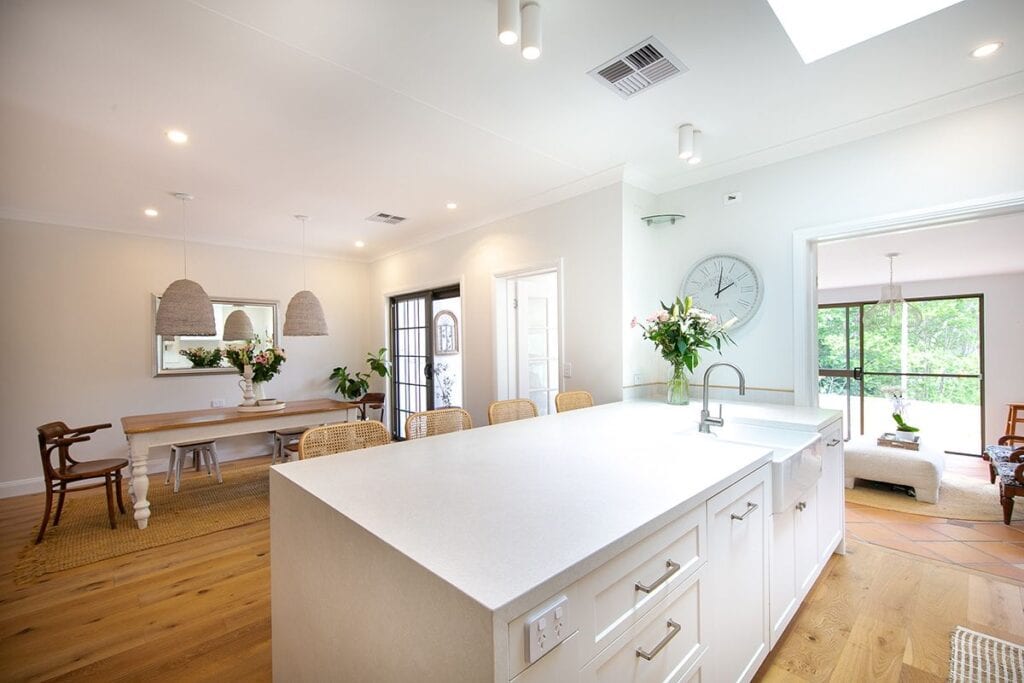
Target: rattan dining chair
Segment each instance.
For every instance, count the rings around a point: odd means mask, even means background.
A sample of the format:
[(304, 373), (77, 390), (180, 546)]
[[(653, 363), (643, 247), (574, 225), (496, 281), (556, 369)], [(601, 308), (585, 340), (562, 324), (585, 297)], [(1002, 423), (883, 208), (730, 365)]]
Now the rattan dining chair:
[(560, 413), (583, 408), (593, 407), (594, 404), (592, 395), (586, 391), (571, 391), (558, 393), (555, 398), (555, 402), (556, 412)]
[(460, 408), (444, 408), (435, 410), (414, 413), (408, 416), (405, 425), (405, 437), (409, 439), (420, 438), (453, 432), (467, 430), (472, 428), (472, 421), (468, 412)]
[(488, 421), (490, 425), (521, 420), (539, 416), (536, 403), (528, 399), (517, 398), (492, 402), (488, 409)]
[(380, 421), (355, 421), (327, 425), (313, 428), (306, 431), (299, 441), (298, 452), (300, 459), (305, 459), (390, 444), (391, 439), (387, 428)]

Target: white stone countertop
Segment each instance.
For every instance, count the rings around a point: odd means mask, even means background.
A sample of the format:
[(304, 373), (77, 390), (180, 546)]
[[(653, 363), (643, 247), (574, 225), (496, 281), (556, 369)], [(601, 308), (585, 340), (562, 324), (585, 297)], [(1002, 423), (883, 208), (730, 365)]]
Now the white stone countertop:
[(510, 619), (531, 606), (530, 601), (566, 586), (708, 497), (769, 461), (771, 453), (768, 449), (721, 442), (696, 434), (680, 408), (645, 401), (614, 404), (274, 466), (274, 473), (286, 478), (492, 611)]
[[(738, 423), (790, 430), (811, 431), (819, 431), (830, 423), (842, 419), (842, 412), (837, 410), (812, 407), (799, 407), (790, 405), (737, 401), (721, 401), (712, 399), (709, 403), (709, 410), (713, 416), (718, 416), (718, 404), (722, 405), (722, 414), (727, 423), (731, 421)], [(684, 419), (696, 425), (700, 421), (701, 399), (691, 399), (689, 406), (677, 406), (670, 408), (684, 415)], [(644, 398), (631, 401), (638, 402), (662, 403), (664, 401)]]

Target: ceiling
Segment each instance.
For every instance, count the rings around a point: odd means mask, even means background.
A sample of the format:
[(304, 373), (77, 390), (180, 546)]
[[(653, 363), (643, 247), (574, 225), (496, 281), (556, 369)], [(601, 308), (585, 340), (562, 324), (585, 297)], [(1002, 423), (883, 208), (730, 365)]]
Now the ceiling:
[(824, 243), (818, 246), (819, 290), (868, 285), (879, 285), (889, 281), (888, 253), (900, 253), (893, 263), (896, 283), (1024, 272), (1024, 212), (956, 223), (944, 226)]
[[(532, 63), (497, 42), (495, 0), (398, 0), (367, 2), (327, 0), (92, 0), (8, 0), (0, 5), (0, 215), (160, 236), (180, 235), (179, 210), (169, 192), (190, 191), (189, 230), (195, 240), (288, 252), (300, 250), (296, 213), (310, 214), (309, 245), (313, 253), (368, 260), (623, 178), (655, 192), (693, 184), (1024, 92), (1024, 1), (969, 0), (805, 66), (765, 0), (543, 0), (544, 54)], [(588, 71), (653, 34), (689, 67), (689, 71), (626, 101), (586, 76)], [(675, 156), (676, 127), (688, 121), (703, 131), (703, 164), (690, 167)], [(1005, 48), (984, 61), (967, 57), (972, 48), (989, 40), (1005, 40)], [(410, 218), (396, 227), (364, 221), (378, 210)], [(162, 134), (175, 126), (190, 133), (188, 145), (174, 147)], [(159, 218), (144, 218), (143, 207), (159, 208)]]

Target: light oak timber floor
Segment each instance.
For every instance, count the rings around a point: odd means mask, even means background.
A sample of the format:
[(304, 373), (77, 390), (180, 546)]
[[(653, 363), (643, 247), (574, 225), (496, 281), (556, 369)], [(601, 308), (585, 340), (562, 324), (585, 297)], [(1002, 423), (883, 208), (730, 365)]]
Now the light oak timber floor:
[[(14, 585), (11, 570), (22, 547), (29, 542), (42, 510), (42, 495), (0, 499), (0, 681), (46, 680), (265, 681), (270, 679), (269, 523), (264, 521), (42, 577), (36, 584)], [(945, 681), (951, 630), (959, 624), (1016, 642), (1024, 642), (1024, 584), (940, 559), (885, 548), (852, 539), (848, 556), (832, 558), (777, 648), (757, 676), (763, 681)], [(224, 468), (251, 465), (265, 458), (225, 463)], [(101, 490), (78, 495), (104, 495)]]

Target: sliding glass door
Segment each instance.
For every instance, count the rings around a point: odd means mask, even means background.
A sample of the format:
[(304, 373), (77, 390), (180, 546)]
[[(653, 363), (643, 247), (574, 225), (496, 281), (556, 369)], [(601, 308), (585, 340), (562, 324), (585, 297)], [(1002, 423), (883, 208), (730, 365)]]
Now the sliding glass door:
[(894, 429), (892, 395), (898, 392), (910, 403), (904, 415), (906, 422), (921, 429), (922, 436), (943, 451), (976, 455), (981, 452), (984, 431), (983, 378), (983, 299), (981, 295), (910, 299), (890, 315), (888, 308), (869, 302), (821, 305), (818, 318), (819, 354), (819, 405), (844, 410), (847, 437), (860, 434), (875, 436)]

